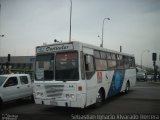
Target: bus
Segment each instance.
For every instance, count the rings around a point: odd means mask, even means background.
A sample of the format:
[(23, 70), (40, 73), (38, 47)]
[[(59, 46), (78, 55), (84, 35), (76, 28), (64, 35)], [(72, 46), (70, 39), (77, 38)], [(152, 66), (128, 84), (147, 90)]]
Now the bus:
[(136, 80), (136, 75), (135, 60), (134, 55), (132, 55), (103, 48), (88, 44), (76, 41), (71, 42), (50, 44), (51, 45), (37, 46), (36, 49), (36, 57), (35, 72), (34, 93), (35, 103), (38, 104), (51, 105), (56, 106), (69, 107), (84, 108), (88, 106), (93, 105), (98, 106), (102, 104), (104, 100), (121, 92), (128, 92), (133, 85), (134, 87)]

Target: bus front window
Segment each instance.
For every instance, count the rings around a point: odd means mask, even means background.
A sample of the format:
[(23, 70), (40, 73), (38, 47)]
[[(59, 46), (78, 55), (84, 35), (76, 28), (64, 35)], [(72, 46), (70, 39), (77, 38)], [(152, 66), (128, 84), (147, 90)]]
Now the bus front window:
[(78, 53), (76, 52), (67, 52), (65, 53), (57, 53), (56, 58), (55, 76), (55, 80), (60, 81), (74, 81), (79, 79), (78, 66)]
[(47, 54), (45, 55), (38, 55), (36, 58), (36, 80), (40, 81), (43, 80), (47, 80), (45, 81), (49, 80), (53, 80), (54, 78), (54, 55), (52, 54)]

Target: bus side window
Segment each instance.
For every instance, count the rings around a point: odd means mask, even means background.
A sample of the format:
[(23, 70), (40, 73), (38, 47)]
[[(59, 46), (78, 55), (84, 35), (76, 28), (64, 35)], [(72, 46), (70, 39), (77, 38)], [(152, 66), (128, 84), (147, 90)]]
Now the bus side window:
[(87, 64), (86, 60), (87, 62), (86, 58), (87, 60), (86, 56), (87, 57), (86, 55), (84, 56), (85, 62), (85, 71), (89, 71), (89, 64)]
[(132, 57), (130, 57), (129, 60), (129, 67), (134, 67), (135, 66), (134, 62), (134, 58)]
[(91, 78), (93, 75), (95, 71), (94, 68), (94, 61), (93, 56), (89, 55), (85, 55), (84, 57), (85, 61), (85, 65), (86, 77), (87, 79), (91, 79)]
[(81, 77), (83, 81), (85, 78), (85, 74), (84, 61), (83, 54), (82, 50), (80, 54), (81, 66)]
[(85, 56), (85, 70), (89, 72), (92, 71), (94, 71), (93, 56), (87, 55), (85, 55)]
[(128, 69), (129, 67), (129, 60), (127, 56), (123, 56), (124, 66), (124, 68)]

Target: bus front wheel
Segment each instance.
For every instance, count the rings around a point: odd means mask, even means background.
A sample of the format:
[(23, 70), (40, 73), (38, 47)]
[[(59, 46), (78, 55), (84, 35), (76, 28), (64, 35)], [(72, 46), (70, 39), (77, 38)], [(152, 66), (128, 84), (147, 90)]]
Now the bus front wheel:
[(94, 105), (95, 109), (96, 108), (101, 106), (103, 101), (103, 95), (104, 97), (103, 92), (102, 90), (98, 90), (100, 91), (97, 93), (96, 102)]

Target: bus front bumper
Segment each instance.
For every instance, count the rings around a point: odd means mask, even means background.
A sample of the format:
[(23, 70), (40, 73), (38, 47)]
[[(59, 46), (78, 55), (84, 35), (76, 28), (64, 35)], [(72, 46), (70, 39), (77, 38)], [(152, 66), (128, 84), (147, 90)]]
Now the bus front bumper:
[(35, 103), (38, 104), (50, 105), (55, 106), (67, 107), (71, 107), (84, 108), (86, 103), (86, 95), (84, 94), (80, 94), (82, 95), (77, 95), (77, 99), (75, 101), (67, 99), (65, 100), (55, 100), (51, 98), (50, 99), (48, 98), (49, 99), (39, 98), (35, 98)]

